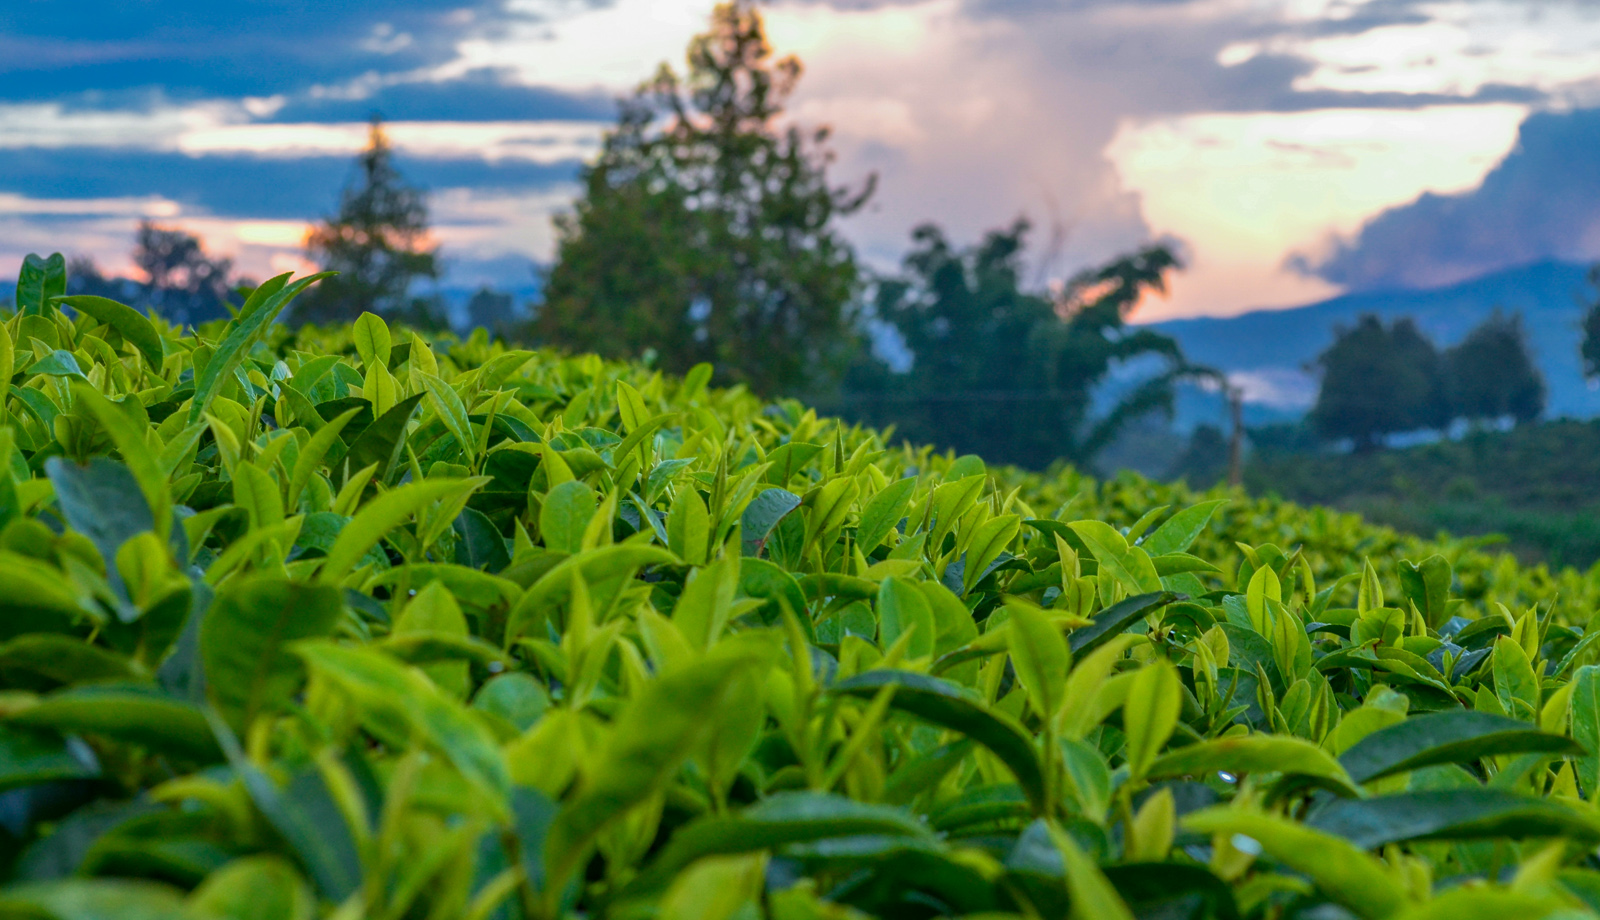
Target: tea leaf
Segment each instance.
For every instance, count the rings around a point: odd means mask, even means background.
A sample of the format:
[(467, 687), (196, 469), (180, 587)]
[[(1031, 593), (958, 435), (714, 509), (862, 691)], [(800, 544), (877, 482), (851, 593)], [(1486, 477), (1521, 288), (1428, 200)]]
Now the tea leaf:
[(1227, 503), (1226, 498), (1199, 503), (1176, 513), (1153, 532), (1144, 538), (1140, 544), (1151, 556), (1159, 556), (1186, 551), (1203, 532), (1218, 508)]
[(319, 578), (323, 583), (336, 583), (344, 578), (363, 556), (390, 531), (432, 503), (475, 490), (490, 480), (486, 477), (466, 480), (435, 480), (407, 484), (376, 498), (358, 513), (341, 533), (320, 569)]
[(462, 775), (503, 807), (510, 785), (507, 767), (486, 728), (455, 703), (442, 695), (424, 675), (374, 650), (342, 647), (326, 640), (305, 640), (295, 643), (292, 650), (303, 659), (310, 670), (342, 688), (359, 705), (393, 724), (406, 724), (459, 770)]
[(282, 310), (306, 287), (335, 273), (323, 272), (288, 283), (289, 274), (277, 276), (260, 286), (233, 320), (228, 325), (222, 340), (209, 360), (195, 378), (195, 394), (191, 401), (188, 422), (199, 422), (210, 408), (223, 383), (239, 366), (250, 347)]
[(1174, 667), (1166, 661), (1158, 661), (1139, 670), (1132, 681), (1124, 708), (1124, 730), (1127, 737), (1127, 761), (1132, 774), (1137, 777), (1144, 775), (1176, 727), (1181, 703), (1181, 682)]
[(1584, 840), (1600, 840), (1600, 818), (1548, 801), (1487, 787), (1408, 792), (1363, 799), (1336, 800), (1315, 811), (1306, 822), (1310, 827), (1345, 838), (1364, 850), (1415, 839), (1446, 840), (1545, 837), (1572, 837)]
[(112, 327), (144, 357), (151, 369), (159, 371), (162, 366), (165, 353), (163, 341), (155, 327), (146, 316), (133, 308), (107, 298), (90, 295), (73, 295), (55, 298), (56, 303), (66, 306), (93, 318), (98, 322)]
[(219, 591), (200, 627), (200, 652), (211, 700), (236, 731), (245, 732), (257, 717), (288, 703), (303, 678), (304, 670), (299, 659), (290, 654), (288, 646), (297, 640), (331, 635), (344, 610), (339, 592), (332, 587), (295, 585), (271, 575), (232, 580)]
[(1489, 713), (1470, 711), (1450, 711), (1420, 715), (1369, 734), (1338, 758), (1355, 781), (1365, 783), (1391, 775), (1442, 763), (1466, 763), (1483, 757), (1538, 752), (1557, 754), (1583, 752), (1571, 739), (1535, 730), (1523, 722)]
[(1007, 607), (1010, 614), (1009, 651), (1019, 681), (1026, 691), (1032, 708), (1045, 720), (1053, 719), (1064, 698), (1067, 673), (1071, 664), (1070, 654), (1058, 628), (1041, 613), (1027, 604), (1013, 603)]
[(209, 764), (221, 759), (221, 753), (203, 714), (197, 707), (142, 686), (113, 684), (84, 686), (56, 692), (9, 716), (3, 724), (20, 729), (45, 729), (58, 732), (99, 735), (121, 743), (137, 745), (194, 763)]
[(1340, 838), (1301, 826), (1283, 818), (1236, 809), (1213, 807), (1189, 815), (1180, 822), (1186, 829), (1197, 833), (1239, 835), (1254, 841), (1274, 859), (1312, 879), (1323, 893), (1360, 917), (1377, 920), (1395, 915), (1406, 903), (1405, 891), (1380, 861)]
[(627, 809), (654, 794), (705, 738), (711, 727), (702, 714), (714, 705), (736, 675), (753, 663), (749, 657), (725, 656), (711, 658), (650, 681), (619, 715), (577, 793), (562, 806), (550, 828), (546, 844), (546, 866), (551, 890), (560, 890), (571, 873), (586, 856), (597, 834), (622, 817)]
[(864, 555), (870, 555), (883, 541), (905, 515), (917, 483), (917, 479), (908, 477), (890, 484), (873, 496), (862, 510), (860, 523), (856, 535), (857, 544)]
[(1008, 716), (992, 710), (963, 693), (959, 687), (942, 680), (918, 674), (887, 670), (875, 670), (840, 682), (832, 688), (832, 692), (870, 699), (886, 686), (894, 686), (893, 707), (950, 730), (959, 732), (987, 748), (1009, 768), (1035, 807), (1042, 807), (1044, 800), (1044, 784), (1042, 771), (1028, 734)]
[(1149, 777), (1196, 776), (1222, 770), (1235, 775), (1261, 772), (1289, 774), (1324, 779), (1355, 794), (1353, 781), (1340, 762), (1317, 746), (1298, 738), (1267, 735), (1250, 735), (1211, 740), (1176, 749), (1156, 759), (1148, 770)]

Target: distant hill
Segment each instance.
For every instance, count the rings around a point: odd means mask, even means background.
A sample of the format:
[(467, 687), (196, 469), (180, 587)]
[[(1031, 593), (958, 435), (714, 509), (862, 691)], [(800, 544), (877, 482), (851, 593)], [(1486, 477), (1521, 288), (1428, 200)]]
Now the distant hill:
[[(1352, 324), (1362, 313), (1374, 313), (1384, 317), (1411, 316), (1441, 348), (1455, 343), (1497, 308), (1522, 314), (1536, 360), (1550, 389), (1546, 417), (1586, 418), (1600, 414), (1600, 395), (1587, 389), (1578, 353), (1583, 300), (1589, 295), (1586, 264), (1550, 261), (1499, 271), (1443, 288), (1363, 291), (1296, 308), (1255, 311), (1233, 317), (1168, 321), (1151, 326), (1176, 338), (1191, 361), (1246, 374), (1256, 383), (1250, 422), (1256, 423), (1299, 416), (1316, 397), (1316, 378), (1304, 368), (1333, 341), (1335, 326)], [(1216, 401), (1191, 394), (1179, 404), (1179, 427), (1190, 427), (1195, 421), (1216, 422)]]

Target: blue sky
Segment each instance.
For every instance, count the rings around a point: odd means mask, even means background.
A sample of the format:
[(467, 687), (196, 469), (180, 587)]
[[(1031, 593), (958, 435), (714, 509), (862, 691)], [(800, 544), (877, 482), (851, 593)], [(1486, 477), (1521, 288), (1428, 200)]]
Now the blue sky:
[[(1146, 306), (1148, 318), (1298, 304), (1346, 289), (1443, 283), (1516, 262), (1600, 257), (1600, 52), (1600, 9), (1576, 0), (784, 0), (766, 6), (773, 42), (808, 65), (791, 117), (834, 126), (839, 181), (880, 174), (879, 197), (845, 228), (870, 263), (894, 265), (914, 224), (933, 219), (966, 239), (1024, 212), (1037, 222), (1039, 277), (1059, 276), (1159, 235), (1180, 239), (1192, 263), (1168, 301)], [(551, 217), (571, 200), (576, 172), (614, 113), (614, 100), (663, 61), (680, 62), (685, 41), (705, 24), (709, 0), (381, 0), (374, 2), (134, 0), (13, 0), (0, 6), (0, 261), (13, 264), (26, 250), (60, 248), (124, 269), (133, 226), (144, 216), (187, 227), (255, 273), (297, 266), (305, 224), (333, 206), (371, 111), (388, 117), (406, 174), (428, 188), (452, 283), (521, 286), (552, 249)]]

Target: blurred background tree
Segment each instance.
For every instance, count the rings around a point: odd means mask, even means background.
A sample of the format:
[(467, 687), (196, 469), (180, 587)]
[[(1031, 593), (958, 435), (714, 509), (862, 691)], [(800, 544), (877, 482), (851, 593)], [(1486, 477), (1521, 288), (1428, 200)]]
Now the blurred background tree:
[(1590, 267), (1588, 277), (1592, 300), (1586, 306), (1582, 322), (1582, 337), (1580, 348), (1584, 374), (1592, 382), (1600, 378), (1600, 263)]
[(1389, 434), (1443, 426), (1449, 422), (1439, 357), (1430, 340), (1406, 317), (1386, 327), (1376, 315), (1364, 315), (1354, 327), (1336, 329), (1336, 341), (1315, 360), (1323, 372), (1318, 397), (1307, 419), (1318, 435), (1329, 440), (1350, 439), (1358, 453), (1378, 449)]
[(859, 209), (873, 191), (873, 180), (854, 190), (828, 184), (827, 129), (809, 131), (776, 123), (802, 71), (795, 57), (774, 60), (752, 0), (739, 0), (716, 7), (710, 30), (690, 44), (686, 77), (665, 66), (621, 106), (619, 122), (606, 136), (599, 159), (582, 172), (583, 192), (572, 213), (558, 219), (559, 248), (531, 329), (535, 338), (576, 351), (592, 350), (611, 357), (637, 357), (653, 349), (663, 370), (680, 373), (701, 361), (713, 361), (720, 383), (744, 383), (764, 394), (823, 388), (840, 373), (859, 343), (849, 307), (859, 287), (854, 251), (835, 229), (835, 219)]
[(1359, 453), (1379, 448), (1387, 435), (1424, 430), (1444, 431), (1456, 418), (1475, 423), (1508, 419), (1520, 424), (1535, 420), (1544, 411), (1546, 386), (1532, 358), (1519, 316), (1494, 313), (1458, 343), (1441, 354), (1410, 318), (1398, 318), (1388, 328), (1374, 315), (1363, 316), (1355, 327), (1336, 329), (1336, 341), (1316, 360), (1323, 373), (1317, 401), (1307, 419), (1314, 431), (1325, 440), (1349, 439)]
[[(1041, 468), (1061, 458), (1085, 464), (1131, 421), (1152, 412), (1171, 410), (1175, 382), (1198, 371), (1187, 365), (1173, 339), (1147, 329), (1128, 329), (1126, 320), (1144, 293), (1165, 291), (1166, 275), (1180, 265), (1168, 247), (1152, 246), (1077, 275), (1055, 294), (1022, 288), (1023, 254), (1029, 223), (1020, 219), (1007, 228), (990, 231), (978, 245), (958, 250), (934, 224), (917, 227), (901, 276), (878, 279), (871, 302), (876, 318), (894, 327), (912, 357), (909, 371), (894, 374), (879, 362), (859, 362), (848, 378), (843, 410), (877, 425), (893, 424), (907, 439), (983, 454), (986, 459)], [(1141, 382), (1125, 378), (1123, 391), (1100, 416), (1092, 418), (1097, 393), (1121, 369), (1143, 363), (1152, 366)]]
[(239, 301), (234, 292), (240, 285), (251, 286), (255, 282), (235, 276), (231, 258), (209, 256), (199, 238), (180, 229), (142, 220), (137, 227), (131, 260), (144, 277), (140, 280), (105, 275), (90, 256), (74, 256), (68, 265), (68, 293), (107, 297), (151, 311), (179, 325), (203, 323), (229, 317), (231, 305)]
[(1444, 357), (1453, 416), (1476, 422), (1509, 418), (1519, 425), (1537, 419), (1545, 407), (1546, 386), (1530, 352), (1520, 314), (1505, 315), (1497, 311), (1473, 330), (1459, 343), (1446, 351)]
[(158, 226), (147, 220), (141, 222), (137, 231), (133, 261), (145, 276), (143, 299), (148, 306), (176, 323), (197, 323), (226, 317), (228, 313), (224, 305), (234, 284), (230, 277), (233, 272), (233, 260), (223, 257), (209, 258), (198, 238), (181, 230)]
[(367, 147), (358, 157), (356, 176), (343, 192), (338, 213), (315, 227), (306, 238), (307, 255), (325, 270), (338, 271), (338, 275), (320, 282), (294, 301), (292, 322), (326, 323), (351, 321), (364, 312), (383, 314), (426, 328), (447, 327), (442, 306), (432, 299), (411, 297), (411, 286), (418, 278), (437, 279), (440, 273), (436, 247), (429, 244), (427, 203), (424, 192), (406, 183), (393, 162), (393, 150), (378, 116), (372, 117)]

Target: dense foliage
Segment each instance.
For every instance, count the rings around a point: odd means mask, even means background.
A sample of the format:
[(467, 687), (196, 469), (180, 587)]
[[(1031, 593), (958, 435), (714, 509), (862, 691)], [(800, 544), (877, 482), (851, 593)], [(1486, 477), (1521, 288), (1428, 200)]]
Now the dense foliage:
[(229, 323), (187, 335), (106, 299), (65, 297), (61, 274), (41, 259), (26, 266), (0, 348), (9, 397), (0, 404), (0, 785), (4, 786), (2, 914), (33, 917), (496, 918), (1203, 917), (1587, 917), (1600, 902), (1593, 795), (1600, 781), (1600, 671), (1589, 621), (1600, 591), (1579, 573), (1526, 569), (1463, 544), (1431, 545), (1338, 514), (1060, 471), (1043, 477), (902, 445), (739, 390), (708, 390), (709, 367), (673, 379), (633, 366), (394, 331), (370, 314), (346, 328), (290, 332), (273, 321), (312, 279), (266, 281)]
[[(1276, 432), (1262, 432), (1242, 479), (1252, 494), (1274, 494), (1299, 503), (1334, 506), (1413, 533), (1502, 534), (1519, 557), (1585, 568), (1600, 560), (1600, 421), (1558, 420), (1504, 430), (1471, 430), (1459, 438), (1362, 454), (1332, 454), (1297, 445), (1281, 450), (1268, 439)], [(1209, 453), (1188, 469), (1191, 484), (1215, 483), (1222, 474), (1214, 438)]]
[(1354, 327), (1336, 329), (1336, 340), (1316, 359), (1322, 375), (1318, 398), (1307, 418), (1313, 431), (1327, 440), (1349, 439), (1357, 452), (1367, 452), (1381, 445), (1386, 434), (1422, 430), (1443, 430), (1459, 419), (1472, 423), (1510, 419), (1519, 424), (1534, 420), (1543, 412), (1548, 388), (1532, 358), (1520, 317), (1496, 312), (1442, 354), (1410, 318), (1400, 317), (1387, 326), (1375, 315), (1363, 315)]
[[(1166, 291), (1167, 276), (1179, 263), (1168, 247), (1151, 246), (1081, 273), (1054, 293), (1027, 289), (1022, 255), (1029, 224), (1020, 219), (1006, 229), (990, 231), (978, 245), (959, 250), (935, 224), (916, 228), (902, 276), (876, 280), (872, 317), (893, 326), (914, 361), (907, 372), (893, 373), (877, 361), (859, 361), (847, 380), (840, 414), (877, 426), (892, 425), (907, 438), (1040, 470), (1062, 458), (1085, 464), (1117, 435), (1127, 422), (1153, 411), (1171, 411), (1176, 380), (1194, 375), (1173, 339), (1150, 329), (1129, 329), (1125, 321), (1143, 296)], [(1119, 367), (1143, 359), (1158, 366), (1095, 418), (1095, 395)]]
[(664, 65), (623, 107), (595, 162), (585, 167), (573, 213), (558, 218), (559, 246), (530, 334), (539, 342), (626, 359), (653, 353), (662, 368), (680, 374), (699, 362), (714, 361), (719, 380), (745, 383), (761, 393), (787, 393), (833, 380), (857, 343), (848, 306), (857, 293), (858, 273), (852, 248), (838, 232), (836, 219), (864, 205), (873, 183), (853, 191), (828, 184), (827, 130), (804, 131), (780, 118), (801, 71), (797, 58), (774, 59), (754, 2), (739, 0), (716, 7), (709, 31), (691, 41), (684, 77)]

